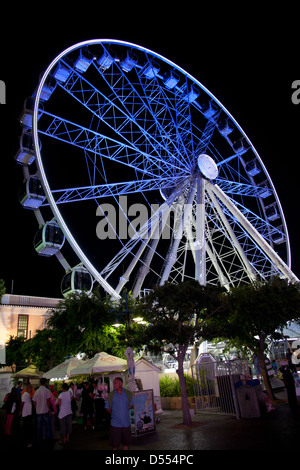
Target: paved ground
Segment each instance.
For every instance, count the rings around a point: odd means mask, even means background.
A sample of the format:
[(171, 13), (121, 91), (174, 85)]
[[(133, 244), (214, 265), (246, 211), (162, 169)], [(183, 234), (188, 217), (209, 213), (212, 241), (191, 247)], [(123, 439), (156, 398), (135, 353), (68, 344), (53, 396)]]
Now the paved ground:
[[(286, 391), (276, 394), (280, 400), (274, 410), (259, 418), (251, 419), (237, 419), (232, 416), (208, 413), (196, 414), (193, 419), (198, 425), (190, 429), (185, 429), (179, 426), (182, 422), (182, 411), (165, 410), (161, 416), (161, 421), (157, 425), (155, 433), (140, 437), (133, 437), (130, 451), (172, 451), (223, 450), (248, 450), (256, 451), (261, 450), (279, 452), (287, 450), (297, 450), (300, 436), (300, 403), (295, 413), (291, 411), (286, 399)], [(84, 430), (82, 425), (74, 424), (70, 444), (64, 446), (56, 442), (53, 450), (69, 454), (70, 451), (96, 450), (111, 451), (108, 440), (108, 430), (104, 428), (94, 430), (90, 429)], [(22, 434), (6, 437), (3, 433), (3, 410), (1, 416), (1, 426), (0, 447), (5, 450), (14, 449), (23, 449)]]

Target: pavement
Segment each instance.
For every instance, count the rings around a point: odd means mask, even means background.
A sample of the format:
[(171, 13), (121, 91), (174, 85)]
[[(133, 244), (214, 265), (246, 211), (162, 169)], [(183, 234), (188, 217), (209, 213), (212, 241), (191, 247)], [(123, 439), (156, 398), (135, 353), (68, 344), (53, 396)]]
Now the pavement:
[[(238, 419), (234, 416), (204, 412), (195, 414), (193, 418), (194, 427), (190, 428), (182, 427), (182, 410), (164, 410), (160, 417), (160, 421), (156, 426), (156, 432), (139, 437), (133, 437), (130, 449), (130, 455), (140, 453), (137, 451), (148, 451), (148, 453), (167, 452), (173, 451), (185, 454), (206, 450), (229, 450), (268, 451), (268, 453), (280, 453), (286, 450), (297, 451), (300, 435), (300, 400), (296, 411), (291, 410), (287, 401), (286, 390), (276, 392), (277, 401), (274, 405), (275, 409), (258, 418), (246, 419)], [(108, 439), (108, 427), (103, 427), (93, 430), (89, 427), (86, 431), (81, 424), (74, 424), (69, 444), (63, 445), (56, 441), (53, 449), (58, 458), (63, 454), (71, 455), (79, 451), (106, 451), (107, 455), (112, 455)], [(21, 430), (16, 436), (5, 436), (3, 432), (3, 421), (4, 413), (1, 409), (1, 424), (0, 447), (8, 451), (12, 449), (19, 450), (24, 449)], [(37, 449), (33, 446), (29, 451), (33, 452)], [(57, 427), (57, 437), (59, 437), (59, 431)], [(120, 455), (125, 455), (121, 451)]]

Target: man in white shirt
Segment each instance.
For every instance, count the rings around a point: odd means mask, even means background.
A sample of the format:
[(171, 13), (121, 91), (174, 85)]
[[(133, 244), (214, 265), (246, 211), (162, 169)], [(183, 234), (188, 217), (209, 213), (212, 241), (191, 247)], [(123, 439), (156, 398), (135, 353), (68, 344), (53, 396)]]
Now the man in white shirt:
[(43, 423), (45, 424), (46, 436), (46, 442), (49, 447), (51, 444), (52, 438), (50, 417), (51, 415), (51, 405), (50, 400), (51, 394), (50, 390), (46, 386), (47, 381), (44, 377), (40, 381), (40, 386), (35, 393), (33, 398), (33, 402), (35, 407), (37, 420), (37, 441), (38, 445), (42, 445), (43, 435)]
[(26, 391), (22, 394), (21, 399), (21, 415), (23, 420), (24, 442), (26, 447), (31, 447), (32, 445), (33, 428), (32, 427), (32, 402), (31, 397), (32, 387), (29, 382), (26, 387)]
[(72, 430), (72, 418), (71, 397), (71, 393), (69, 392), (69, 388), (67, 384), (63, 382), (62, 387), (62, 392), (59, 394), (58, 399), (59, 412), (58, 417), (60, 422), (60, 426), (62, 439), (61, 444), (65, 444), (69, 442), (69, 438)]

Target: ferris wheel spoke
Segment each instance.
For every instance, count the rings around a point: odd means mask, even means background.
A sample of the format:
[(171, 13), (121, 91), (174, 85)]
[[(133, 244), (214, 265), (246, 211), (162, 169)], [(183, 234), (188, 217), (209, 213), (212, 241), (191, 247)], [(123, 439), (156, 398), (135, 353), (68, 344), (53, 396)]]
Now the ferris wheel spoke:
[(94, 153), (102, 157), (130, 167), (137, 171), (144, 173), (148, 175), (155, 176), (162, 174), (172, 175), (174, 171), (174, 167), (162, 158), (156, 159), (146, 153), (137, 152), (134, 148), (119, 142), (119, 141), (106, 136), (87, 128), (78, 125), (70, 121), (44, 111), (44, 115), (50, 117), (51, 120), (44, 129), (40, 128), (39, 133), (59, 140)]
[(222, 167), (222, 166), (226, 165), (233, 160), (237, 159), (238, 157), (244, 153), (242, 150), (241, 152), (237, 152), (228, 157), (225, 158), (220, 161), (216, 161), (218, 162), (216, 163), (218, 167)]
[[(270, 222), (264, 219), (249, 209), (238, 202), (231, 199), (233, 204), (237, 206), (239, 210), (247, 219), (260, 234), (265, 239), (272, 245), (272, 239), (275, 239), (280, 236), (280, 240), (283, 241), (287, 235), (281, 231), (281, 226), (277, 227), (273, 226)], [(230, 213), (224, 205), (223, 209), (226, 214), (230, 215)]]
[[(185, 190), (189, 186), (189, 182), (187, 181), (178, 188), (174, 190), (163, 204), (156, 209), (149, 219), (148, 218), (138, 231), (133, 230), (131, 236), (127, 242), (110, 262), (106, 266), (101, 272), (101, 275), (108, 278), (127, 256), (131, 254), (133, 249), (138, 243), (142, 243), (146, 247), (150, 240), (157, 236), (161, 236), (162, 232), (160, 228), (166, 224), (166, 214), (168, 214), (172, 205)], [(157, 231), (158, 224), (161, 224), (158, 232)], [(143, 251), (142, 250), (138, 258), (140, 257)], [(162, 259), (164, 258), (160, 255), (159, 255)]]
[(74, 188), (53, 190), (52, 193), (57, 196), (56, 203), (57, 204), (79, 201), (93, 199), (103, 198), (112, 196), (114, 197), (131, 194), (132, 193), (139, 193), (143, 191), (149, 191), (158, 190), (162, 188), (172, 188), (182, 182), (182, 178), (166, 178), (147, 179), (116, 183), (110, 183), (99, 185), (94, 185)]
[(292, 281), (298, 280), (295, 275), (279, 256), (271, 246), (256, 229), (248, 220), (239, 210), (235, 204), (233, 204), (229, 197), (216, 185), (209, 184), (209, 188), (222, 202), (230, 211), (235, 218), (237, 219), (239, 223), (249, 235), (265, 254), (269, 259), (274, 267), (287, 278)]
[(273, 192), (271, 188), (267, 188), (263, 186), (258, 186), (258, 185), (242, 183), (242, 182), (226, 180), (226, 179), (218, 177), (216, 181), (219, 187), (227, 194), (232, 194), (243, 196), (257, 197), (264, 196), (265, 191), (268, 190), (269, 194), (272, 194)]
[[(144, 250), (148, 244), (149, 240), (149, 231), (151, 232), (156, 230), (156, 227), (159, 222), (159, 217), (161, 213), (168, 209), (166, 204), (165, 207), (160, 207), (156, 213), (147, 221), (141, 229), (132, 236), (117, 254), (105, 267), (101, 272), (101, 275), (107, 280), (112, 274), (123, 262), (127, 256), (131, 256), (133, 255), (135, 259), (135, 263), (138, 261)], [(138, 244), (141, 244), (141, 250), (139, 250), (137, 255), (133, 254), (133, 251)], [(123, 286), (124, 282), (123, 281), (127, 282), (128, 276), (122, 275), (121, 281)]]
[(185, 201), (179, 201), (178, 208), (177, 220), (175, 221), (174, 236), (171, 243), (163, 266), (162, 273), (160, 280), (160, 285), (162, 285), (166, 282), (175, 263), (180, 242), (182, 239), (183, 234), (186, 224), (189, 223), (189, 218), (191, 213), (192, 207), (193, 202), (196, 194), (197, 188), (197, 182), (195, 179), (190, 187), (188, 196), (186, 200), (186, 204), (184, 203)]
[[(118, 101), (120, 97), (110, 81), (110, 84), (116, 96), (106, 96), (77, 72), (71, 68), (72, 72), (66, 81), (59, 86), (72, 96), (93, 114), (102, 123), (104, 123), (118, 135), (120, 140), (135, 148), (137, 152), (140, 152), (143, 146), (147, 143), (149, 148), (149, 154), (158, 159), (162, 151), (165, 159), (169, 159), (176, 166), (182, 168), (182, 161), (174, 155), (175, 148), (171, 151), (166, 143), (166, 139), (157, 139), (151, 126), (151, 116), (146, 105), (138, 106), (135, 104), (132, 111), (125, 106), (126, 100), (124, 96), (124, 86), (122, 89), (122, 106), (118, 106)], [(153, 114), (153, 123), (157, 124), (158, 121)], [(140, 119), (147, 112), (147, 119)], [(120, 75), (125, 76), (120, 68)]]
[(136, 296), (140, 290), (142, 284), (146, 276), (152, 268), (150, 267), (154, 254), (158, 254), (156, 249), (165, 227), (171, 210), (171, 205), (166, 204), (159, 209), (159, 217), (156, 217), (153, 222), (149, 221), (147, 226), (151, 227), (151, 232), (147, 239), (142, 241), (136, 253), (132, 255), (132, 259), (125, 272), (120, 278), (118, 285), (116, 288), (116, 292), (120, 293), (125, 284), (129, 281), (132, 272), (138, 263), (140, 263), (140, 267), (132, 288), (133, 295)]
[[(111, 69), (103, 71), (97, 69), (112, 91), (114, 95), (109, 98), (115, 102), (116, 97), (121, 106), (123, 117), (118, 120), (118, 125), (113, 124), (114, 129), (129, 141), (132, 145), (141, 146), (148, 145), (152, 150), (153, 154), (162, 153), (173, 162), (174, 165), (184, 169), (184, 162), (181, 157), (184, 146), (178, 147), (174, 138), (177, 132), (176, 125), (172, 116), (171, 107), (171, 102), (161, 101), (159, 106), (155, 109), (151, 106), (154, 93), (150, 94), (141, 82), (137, 84), (132, 83), (118, 64), (113, 64)], [(108, 115), (103, 118), (106, 122), (116, 118)], [(142, 88), (142, 91), (137, 89), (137, 85)], [(155, 100), (157, 104), (157, 96)]]
[(228, 238), (232, 241), (232, 245), (239, 257), (249, 278), (250, 279), (255, 280), (256, 275), (247, 257), (245, 252), (238, 239), (234, 231), (229, 223), (227, 218), (224, 213), (213, 191), (214, 188), (211, 187), (214, 185), (208, 184), (207, 189), (208, 193), (213, 205), (219, 216), (223, 226), (225, 230), (228, 235)]
[[(221, 258), (219, 257), (214, 245), (213, 240), (212, 234), (209, 228), (208, 229), (208, 224), (206, 224), (207, 228), (206, 229), (206, 251), (208, 259), (206, 265), (207, 267), (209, 259), (216, 273), (216, 281), (229, 290), (229, 287), (231, 279), (230, 275), (226, 270)], [(230, 285), (235, 285), (233, 283)]]
[(201, 154), (206, 153), (208, 147), (212, 138), (214, 131), (215, 130), (217, 121), (220, 114), (220, 110), (218, 114), (215, 119), (216, 120), (208, 120), (203, 132), (200, 142), (196, 148), (195, 154), (197, 155)]
[[(184, 106), (178, 104), (178, 90), (175, 88), (173, 92), (167, 96), (166, 90), (159, 81), (157, 75), (154, 73), (153, 77), (149, 78), (145, 81), (143, 75), (144, 68), (138, 72), (139, 85), (143, 90), (143, 94), (147, 103), (147, 107), (151, 112), (154, 121), (153, 130), (158, 137), (163, 142), (167, 142), (177, 159), (179, 158), (182, 163), (189, 159), (190, 153), (187, 148), (187, 143), (190, 144), (192, 133), (188, 131), (188, 139), (186, 135), (187, 122), (189, 131), (191, 126), (190, 114), (188, 113), (189, 107), (188, 102), (184, 102)], [(151, 68), (152, 64), (148, 57), (148, 67)], [(182, 94), (180, 94), (180, 101), (183, 102)], [(184, 121), (185, 126), (181, 125)], [(183, 128), (185, 132), (181, 132)]]
[(156, 226), (153, 236), (150, 241), (147, 248), (146, 253), (141, 261), (141, 265), (136, 276), (135, 280), (133, 284), (132, 292), (134, 297), (136, 297), (140, 291), (141, 288), (147, 275), (151, 269), (151, 263), (153, 259), (154, 255), (158, 253), (157, 248), (160, 238), (165, 229), (166, 226), (168, 226), (168, 220), (172, 207), (170, 204), (168, 209), (167, 206), (161, 216), (161, 223)]
[[(249, 280), (255, 280), (257, 274), (264, 278), (272, 274), (272, 267), (269, 261), (259, 247), (253, 241), (247, 232), (238, 224), (236, 220), (224, 204), (216, 197), (212, 194), (208, 187), (207, 200), (207, 227), (206, 231), (207, 247), (207, 254), (211, 262), (212, 266), (210, 267), (208, 262), (208, 271), (207, 275), (210, 279), (217, 273), (217, 279), (227, 288), (238, 284), (241, 282), (249, 282)], [(211, 254), (217, 258), (217, 263), (213, 260)]]

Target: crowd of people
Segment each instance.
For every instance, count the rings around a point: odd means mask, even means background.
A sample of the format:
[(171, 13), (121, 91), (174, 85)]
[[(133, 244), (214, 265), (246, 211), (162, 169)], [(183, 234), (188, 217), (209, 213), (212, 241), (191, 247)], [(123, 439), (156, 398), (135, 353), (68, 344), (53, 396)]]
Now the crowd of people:
[(60, 436), (59, 444), (68, 444), (72, 430), (72, 422), (79, 417), (85, 430), (89, 425), (92, 429), (104, 425), (108, 425), (109, 416), (105, 411), (105, 403), (107, 396), (107, 385), (101, 383), (100, 379), (91, 383), (86, 382), (79, 385), (63, 383), (59, 392), (56, 391), (53, 385), (49, 386), (46, 379), (42, 377), (39, 387), (35, 390), (29, 382), (25, 385), (20, 380), (15, 388), (14, 386), (4, 399), (5, 418), (4, 429), (5, 434), (9, 436), (18, 433), (22, 427), (23, 444), (26, 448), (34, 445), (51, 447), (56, 440), (56, 428), (59, 424)]

